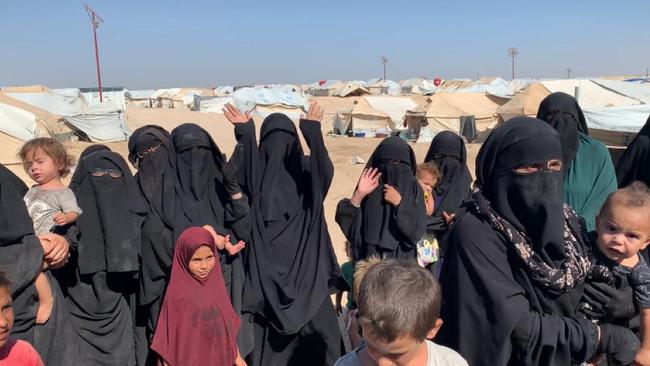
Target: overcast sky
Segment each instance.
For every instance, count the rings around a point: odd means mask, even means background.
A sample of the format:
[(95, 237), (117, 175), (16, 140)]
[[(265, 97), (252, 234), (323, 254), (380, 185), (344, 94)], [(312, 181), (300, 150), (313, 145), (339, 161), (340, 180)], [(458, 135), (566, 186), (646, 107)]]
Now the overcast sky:
[[(516, 60), (516, 77), (565, 78), (569, 67), (575, 77), (643, 73), (650, 64), (650, 1), (552, 0), (539, 1), (517, 0), (465, 0), (391, 1), (375, 0), (273, 1), (189, 1), (141, 0), (135, 1), (87, 0), (105, 21), (98, 30), (103, 85), (135, 89), (186, 86), (242, 85), (256, 83), (308, 83), (323, 79), (367, 80), (382, 75), (381, 55), (388, 58), (388, 78), (398, 80), (417, 76), (474, 79), (478, 76), (500, 76), (509, 80), (511, 71), (507, 48), (517, 47), (520, 53)], [(97, 85), (91, 25), (81, 0), (0, 0), (0, 86), (42, 84), (52, 87), (86, 87)]]

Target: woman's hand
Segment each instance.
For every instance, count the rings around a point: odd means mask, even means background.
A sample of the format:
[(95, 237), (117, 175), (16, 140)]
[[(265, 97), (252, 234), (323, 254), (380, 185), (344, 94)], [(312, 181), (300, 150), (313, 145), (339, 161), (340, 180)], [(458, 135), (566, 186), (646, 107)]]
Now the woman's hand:
[(63, 267), (67, 263), (69, 256), (69, 244), (62, 236), (51, 233), (47, 233), (38, 237), (43, 248), (44, 254), (44, 262), (46, 262), (49, 268), (55, 269)]
[(229, 255), (233, 256), (234, 255), (235, 255), (245, 248), (246, 245), (244, 241), (240, 240), (238, 243), (233, 245), (230, 241), (229, 239), (225, 244), (225, 249)]
[(313, 101), (310, 105), (308, 112), (306, 116), (303, 116), (303, 119), (305, 119), (318, 122), (322, 122), (324, 111), (323, 109), (317, 101)]
[(582, 310), (594, 319), (601, 320), (605, 322), (609, 322), (613, 319), (629, 319), (636, 315), (637, 312), (635, 306), (632, 287), (629, 286), (618, 289), (604, 283), (598, 282), (594, 283), (589, 283), (585, 286), (583, 298), (590, 308)]
[(227, 103), (222, 110), (226, 117), (232, 124), (245, 123), (249, 121), (251, 117), (250, 113), (248, 112), (242, 114), (233, 104)]
[(369, 194), (376, 189), (379, 184), (379, 179), (381, 176), (381, 174), (377, 168), (368, 168), (364, 169), (359, 179), (356, 189), (352, 198), (351, 202), (354, 206), (359, 207), (363, 199)]

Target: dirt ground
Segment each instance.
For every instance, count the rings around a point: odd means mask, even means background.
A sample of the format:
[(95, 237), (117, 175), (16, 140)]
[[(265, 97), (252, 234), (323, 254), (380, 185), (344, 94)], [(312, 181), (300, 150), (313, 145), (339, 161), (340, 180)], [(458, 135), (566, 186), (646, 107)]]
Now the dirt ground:
[[(353, 104), (354, 98), (316, 97), (326, 111), (322, 127), (324, 139), (335, 168), (334, 180), (325, 202), (326, 219), (335, 251), (340, 262), (346, 261), (344, 246), (345, 239), (334, 219), (335, 210), (339, 200), (351, 195), (364, 165), (350, 162), (357, 156), (367, 161), (374, 148), (381, 142), (381, 139), (367, 138), (352, 138), (326, 135), (331, 130), (333, 118), (337, 112), (350, 110)], [(193, 112), (182, 109), (149, 109), (127, 108), (126, 115), (128, 124), (131, 130), (147, 124), (155, 124), (170, 130), (183, 123), (191, 122), (199, 125), (208, 131), (223, 152), (229, 155), (234, 146), (235, 142), (232, 126), (222, 114)], [(0, 154), (3, 158), (2, 163), (6, 165), (30, 185), (31, 181), (15, 158), (15, 153), (20, 146), (19, 141), (11, 141), (0, 146)], [(79, 142), (65, 143), (70, 153), (76, 157), (92, 143)], [(468, 162), (470, 171), (474, 174), (474, 163), (480, 144), (468, 144)], [(128, 151), (126, 141), (106, 144), (113, 150), (121, 154), (126, 158)], [(428, 144), (410, 144), (414, 149), (418, 161), (422, 161), (428, 149)], [(425, 98), (420, 97), (415, 99), (415, 103), (423, 103)], [(262, 121), (256, 117), (255, 121), (258, 128)]]

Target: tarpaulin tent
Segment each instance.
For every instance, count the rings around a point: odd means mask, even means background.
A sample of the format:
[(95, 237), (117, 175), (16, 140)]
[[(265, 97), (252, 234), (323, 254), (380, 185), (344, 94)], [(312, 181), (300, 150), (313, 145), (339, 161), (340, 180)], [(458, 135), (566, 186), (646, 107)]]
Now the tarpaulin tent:
[(642, 105), (592, 108), (583, 109), (589, 130), (590, 135), (609, 145), (627, 146), (645, 123), (650, 115), (650, 105), (646, 104)]
[(379, 111), (370, 106), (365, 98), (359, 98), (355, 100), (352, 110), (349, 112), (340, 112), (335, 116), (333, 128), (334, 133), (341, 134), (350, 134), (359, 137), (374, 137), (378, 135), (383, 136), (388, 136), (395, 127), (389, 115)]
[(400, 81), (399, 84), (401, 86), (403, 94), (431, 95), (436, 91), (436, 86), (425, 78), (419, 77)]
[[(431, 136), (441, 131), (449, 130), (459, 133), (460, 129), (460, 119), (464, 116), (473, 116), (475, 120), (477, 130), (482, 133), (494, 127), (497, 121), (496, 114), (498, 107), (506, 103), (507, 99), (499, 98), (482, 93), (437, 93), (427, 99), (425, 105), (407, 113), (405, 118), (409, 131), (417, 131), (418, 135), (421, 133), (420, 128), (425, 127), (431, 131)], [(410, 138), (416, 138), (416, 136), (410, 136)]]
[(338, 89), (334, 94), (334, 96), (342, 97), (355, 96), (359, 96), (363, 95), (370, 94), (369, 90), (364, 87), (365, 83), (362, 81), (350, 81), (352, 82), (347, 82)]
[(544, 87), (541, 83), (537, 82), (529, 85), (524, 89), (516, 93), (513, 98), (503, 105), (498, 108), (496, 112), (500, 120), (504, 121), (517, 116), (523, 116), (536, 117), (539, 107), (539, 105), (544, 98), (550, 94), (550, 91)]
[(369, 105), (371, 107), (378, 111), (387, 115), (391, 118), (392, 123), (391, 127), (394, 129), (402, 129), (404, 117), (407, 111), (417, 107), (417, 104), (409, 97), (374, 96), (366, 96), (364, 98)]
[(567, 79), (565, 80), (555, 80), (541, 81), (542, 85), (551, 92), (563, 92), (571, 95), (575, 95), (576, 86), (579, 88), (579, 94), (577, 98), (579, 103), (582, 108), (594, 108), (608, 106), (615, 106), (636, 105), (641, 103), (634, 99), (606, 89), (590, 80), (584, 79)]
[(634, 82), (599, 79), (592, 79), (590, 80), (602, 87), (614, 92), (631, 98), (645, 104), (650, 104), (650, 83), (644, 82)]

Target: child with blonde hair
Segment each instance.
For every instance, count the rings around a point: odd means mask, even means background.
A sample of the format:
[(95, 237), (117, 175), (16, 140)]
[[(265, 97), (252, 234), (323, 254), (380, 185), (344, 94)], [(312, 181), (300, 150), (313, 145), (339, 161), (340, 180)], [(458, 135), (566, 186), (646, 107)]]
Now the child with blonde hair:
[[(64, 146), (58, 141), (52, 138), (36, 138), (24, 144), (18, 154), (26, 172), (36, 184), (29, 189), (24, 198), (30, 216), (33, 222), (35, 235), (42, 235), (53, 231), (57, 228), (72, 224), (82, 212), (77, 203), (74, 193), (63, 184), (62, 178), (69, 174), (73, 159), (67, 152)], [(36, 277), (35, 286), (38, 294), (39, 304), (36, 320), (36, 324), (43, 324), (49, 319), (53, 306), (53, 297), (47, 276), (43, 272)]]

